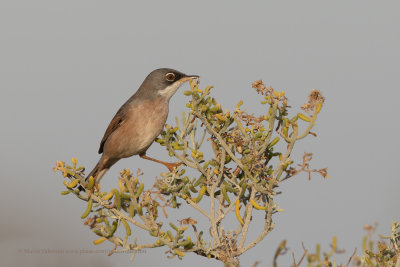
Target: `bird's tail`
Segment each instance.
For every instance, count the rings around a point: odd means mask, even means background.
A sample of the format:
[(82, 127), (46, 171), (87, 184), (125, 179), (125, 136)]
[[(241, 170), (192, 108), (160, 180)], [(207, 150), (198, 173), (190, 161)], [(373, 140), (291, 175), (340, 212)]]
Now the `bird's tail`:
[(85, 181), (88, 181), (89, 177), (93, 176), (94, 179), (95, 177), (96, 182), (99, 183), (101, 179), (104, 175), (109, 169), (110, 168), (102, 167), (101, 169), (101, 165), (105, 166), (103, 165), (105, 164), (99, 164), (103, 161), (101, 160), (99, 160), (99, 161), (95, 166), (91, 172), (89, 173), (85, 179)]
[(99, 161), (88, 175), (86, 176), (85, 181), (87, 182), (90, 176), (93, 176), (95, 179), (95, 176), (99, 170), (100, 161)]
[[(109, 169), (111, 167), (104, 167), (105, 164), (103, 162), (102, 158), (101, 158), (90, 173), (86, 176), (85, 180), (86, 184), (91, 176), (95, 179), (96, 183), (100, 183), (99, 182), (104, 175)], [(79, 186), (80, 191), (82, 191), (84, 190), (82, 186)]]

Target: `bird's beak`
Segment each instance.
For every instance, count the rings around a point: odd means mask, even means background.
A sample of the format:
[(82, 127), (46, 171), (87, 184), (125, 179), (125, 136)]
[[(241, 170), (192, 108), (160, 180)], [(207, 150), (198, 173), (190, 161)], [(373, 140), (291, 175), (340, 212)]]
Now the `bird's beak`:
[(186, 75), (182, 78), (180, 79), (184, 82), (191, 80), (195, 80), (198, 81), (200, 77), (197, 75)]

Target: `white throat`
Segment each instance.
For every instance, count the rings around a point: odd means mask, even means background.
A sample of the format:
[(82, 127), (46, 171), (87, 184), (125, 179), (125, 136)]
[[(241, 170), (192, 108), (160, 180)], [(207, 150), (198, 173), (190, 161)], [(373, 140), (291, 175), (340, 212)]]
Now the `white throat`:
[(169, 99), (170, 99), (179, 88), (184, 82), (185, 81), (177, 81), (164, 89), (159, 91), (158, 94)]

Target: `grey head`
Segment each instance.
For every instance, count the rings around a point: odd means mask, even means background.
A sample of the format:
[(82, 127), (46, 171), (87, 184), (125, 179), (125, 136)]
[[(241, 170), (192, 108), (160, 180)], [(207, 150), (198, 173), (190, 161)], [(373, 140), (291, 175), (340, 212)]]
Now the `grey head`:
[(169, 100), (179, 88), (182, 84), (191, 79), (197, 79), (200, 77), (196, 75), (187, 75), (179, 71), (173, 69), (167, 68), (161, 68), (153, 71), (147, 76), (140, 87), (135, 95), (141, 98), (156, 98), (161, 97), (165, 98)]

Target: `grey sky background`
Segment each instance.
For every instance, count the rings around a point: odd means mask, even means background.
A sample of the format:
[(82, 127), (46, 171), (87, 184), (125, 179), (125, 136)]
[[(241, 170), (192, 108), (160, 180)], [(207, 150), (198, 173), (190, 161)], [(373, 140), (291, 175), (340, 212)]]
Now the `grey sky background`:
[[(344, 264), (355, 247), (360, 248), (364, 223), (379, 223), (378, 233), (389, 234), (391, 220), (399, 220), (400, 180), (398, 171), (399, 129), (399, 99), (400, 22), (398, 1), (142, 1), (5, 1), (0, 2), (0, 137), (1, 186), (0, 201), (0, 253), (3, 266), (153, 266), (157, 265), (168, 266), (222, 266), (219, 262), (192, 255), (185, 257), (183, 261), (166, 259), (163, 248), (138, 254), (134, 262), (129, 262), (129, 255), (79, 254), (70, 255), (55, 253), (49, 255), (18, 253), (18, 249), (84, 249), (91, 250), (112, 248), (111, 243), (93, 246), (92, 241), (96, 238), (79, 219), (86, 205), (73, 197), (59, 195), (63, 188), (60, 176), (51, 171), (57, 159), (69, 162), (74, 156), (90, 170), (98, 160), (98, 145), (109, 122), (117, 110), (135, 91), (149, 72), (158, 67), (169, 67), (201, 76), (201, 86), (214, 85), (213, 94), (225, 108), (232, 109), (241, 98), (249, 112), (265, 113), (261, 99), (251, 87), (252, 82), (259, 79), (279, 90), (285, 90), (295, 115), (313, 87), (321, 90), (327, 100), (315, 129), (319, 138), (310, 137), (298, 143), (294, 157), (297, 161), (304, 152), (314, 152), (313, 168), (327, 167), (331, 178), (324, 180), (315, 174), (310, 182), (304, 174), (282, 185), (283, 193), (276, 200), (286, 211), (274, 217), (276, 228), (261, 244), (241, 257), (242, 266), (249, 266), (259, 260), (262, 266), (270, 266), (275, 249), (283, 239), (288, 239), (288, 246), (301, 256), (301, 241), (312, 250), (319, 241), (327, 250), (332, 237), (337, 234), (340, 248), (346, 249), (346, 256), (340, 258)], [(119, 161), (102, 180), (102, 189), (117, 187), (117, 175), (122, 168), (143, 169), (148, 185), (165, 169), (136, 157)], [(171, 99), (169, 121), (174, 123), (174, 117), (186, 109), (187, 97), (182, 94), (187, 85)], [(155, 143), (147, 153), (169, 161), (165, 148)], [(285, 266), (290, 264), (292, 257), (288, 254), (279, 261)], [(193, 212), (192, 217), (201, 221), (200, 215)], [(262, 224), (258, 223), (252, 229), (259, 229)], [(149, 236), (140, 234), (143, 239)]]

